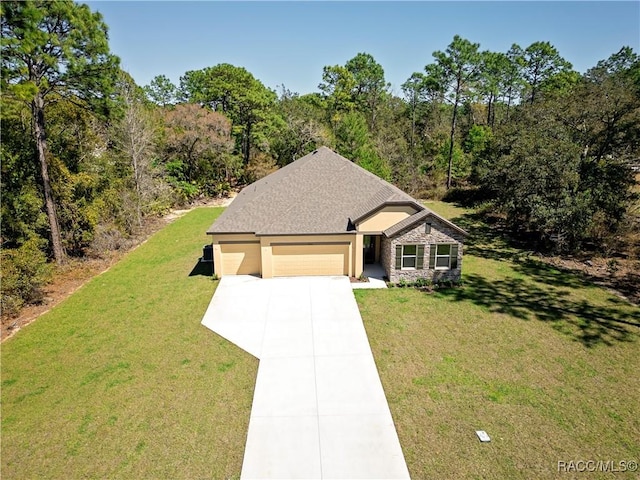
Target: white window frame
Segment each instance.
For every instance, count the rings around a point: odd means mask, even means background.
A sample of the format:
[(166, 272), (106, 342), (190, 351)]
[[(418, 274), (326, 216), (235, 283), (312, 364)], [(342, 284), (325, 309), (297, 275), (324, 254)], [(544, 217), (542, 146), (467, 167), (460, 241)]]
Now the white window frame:
[[(449, 270), (451, 265), (451, 244), (436, 244), (436, 248), (435, 261), (434, 266), (435, 270)], [(446, 257), (447, 261), (447, 266), (438, 266), (438, 260)], [(447, 254), (439, 254), (438, 249), (441, 247), (447, 247)]]
[[(401, 270), (417, 270), (418, 252), (418, 244), (402, 244), (401, 265)], [(405, 267), (404, 262), (405, 258), (414, 258), (414, 267)], [(405, 254), (405, 248), (412, 246), (415, 250), (413, 254)]]

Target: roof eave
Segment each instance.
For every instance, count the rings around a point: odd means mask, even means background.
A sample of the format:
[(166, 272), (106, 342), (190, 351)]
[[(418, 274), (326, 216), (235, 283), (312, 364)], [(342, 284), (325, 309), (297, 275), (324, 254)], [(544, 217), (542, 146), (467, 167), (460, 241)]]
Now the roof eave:
[(281, 232), (277, 233), (267, 232), (258, 232), (254, 234), (259, 237), (264, 236), (319, 236), (342, 235), (354, 235), (355, 231), (343, 231), (329, 232), (303, 232), (305, 233), (297, 232), (296, 233), (290, 232)]
[(213, 231), (209, 230), (205, 233), (208, 235), (242, 235), (253, 234), (257, 236), (256, 232), (252, 231)]

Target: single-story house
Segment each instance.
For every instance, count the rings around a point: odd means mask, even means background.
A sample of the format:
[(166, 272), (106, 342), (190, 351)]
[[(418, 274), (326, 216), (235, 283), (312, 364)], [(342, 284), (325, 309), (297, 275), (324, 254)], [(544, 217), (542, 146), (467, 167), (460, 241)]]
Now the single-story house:
[(260, 275), (264, 278), (307, 275), (343, 275), (359, 277), (368, 263), (380, 263), (390, 281), (428, 279), (435, 281), (460, 279), (465, 231), (427, 208), (401, 190), (326, 147), (320, 148), (244, 188), (206, 232), (212, 237), (214, 272), (217, 276), (243, 274)]

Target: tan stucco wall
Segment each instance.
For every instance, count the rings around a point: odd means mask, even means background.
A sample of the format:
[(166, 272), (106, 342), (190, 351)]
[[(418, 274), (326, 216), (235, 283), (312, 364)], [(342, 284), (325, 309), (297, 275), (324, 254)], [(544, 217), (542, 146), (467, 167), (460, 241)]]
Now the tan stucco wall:
[(385, 207), (359, 222), (356, 226), (357, 231), (364, 232), (379, 233), (394, 225), (417, 212), (415, 208), (409, 205), (391, 205)]
[(353, 251), (354, 252), (353, 259), (353, 271), (352, 276), (359, 277), (363, 272), (363, 255), (364, 235), (360, 234), (355, 234), (355, 243)]

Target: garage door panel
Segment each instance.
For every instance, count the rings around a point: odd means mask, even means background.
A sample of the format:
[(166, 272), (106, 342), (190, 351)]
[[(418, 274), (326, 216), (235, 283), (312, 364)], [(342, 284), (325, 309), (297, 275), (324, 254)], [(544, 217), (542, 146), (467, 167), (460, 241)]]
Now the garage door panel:
[(348, 244), (316, 244), (310, 245), (292, 244), (273, 246), (273, 276), (293, 276), (316, 275), (348, 275)]
[(261, 268), (261, 252), (259, 243), (240, 243), (236, 244), (220, 244), (221, 251), (222, 269), (222, 275), (241, 275), (260, 274)]

